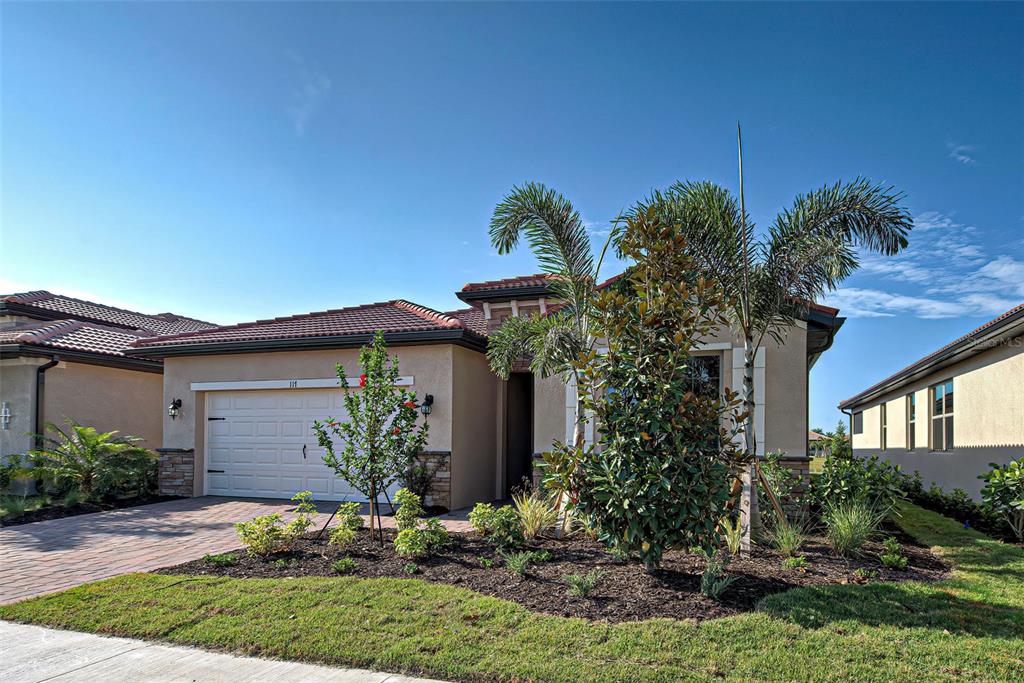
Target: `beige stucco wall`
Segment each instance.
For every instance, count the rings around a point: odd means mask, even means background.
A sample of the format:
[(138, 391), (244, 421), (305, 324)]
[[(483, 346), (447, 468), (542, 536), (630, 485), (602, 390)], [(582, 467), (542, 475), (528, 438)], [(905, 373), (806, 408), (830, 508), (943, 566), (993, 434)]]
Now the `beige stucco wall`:
[(32, 446), (32, 439), (30, 435), (35, 429), (33, 418), (36, 381), (36, 368), (48, 360), (43, 358), (13, 358), (0, 360), (0, 401), (6, 401), (11, 414), (11, 420), (7, 430), (0, 430), (0, 456), (26, 453)]
[(954, 383), (954, 443), (956, 447), (1024, 446), (1024, 392), (1019, 388), (1024, 386), (1024, 344), (1019, 340), (983, 352), (971, 358), (936, 372), (878, 398), (858, 409), (864, 414), (864, 432), (853, 436), (853, 448), (858, 449), (876, 449), (880, 447), (880, 406), (883, 401), (887, 404), (888, 448), (906, 448), (906, 395), (912, 392), (916, 394), (917, 412), (915, 436), (917, 449), (928, 449), (929, 386), (952, 378)]
[[(201, 496), (205, 471), (203, 439), (205, 416), (204, 411), (205, 393), (191, 391), (191, 382), (259, 380), (322, 379), (335, 377), (335, 363), (342, 363), (349, 377), (359, 375), (358, 349), (339, 349), (166, 358), (164, 366), (163, 404), (169, 404), (175, 397), (183, 401), (180, 417), (174, 420), (164, 416), (164, 448), (194, 448), (196, 455), (196, 493)], [(416, 346), (397, 346), (389, 349), (390, 355), (399, 357), (399, 374), (414, 377), (413, 389), (420, 398), (429, 393), (434, 395), (427, 446), (427, 450), (452, 451), (452, 370), (453, 346), (446, 344)]]
[(801, 325), (789, 327), (781, 344), (771, 340), (765, 344), (765, 380), (764, 395), (765, 413), (764, 436), (765, 452), (781, 450), (791, 456), (806, 455), (808, 426), (807, 403), (807, 387), (808, 377), (806, 347), (806, 328)]
[(459, 347), (452, 347), (452, 429), (451, 505), (453, 509), (467, 506), (473, 503), (489, 500), (493, 497), (497, 472), (494, 446), (497, 436), (497, 404), (494, 400), (499, 382), (490, 369), (485, 354)]
[(162, 441), (162, 417), (164, 410), (162, 395), (162, 375), (155, 373), (62, 361), (59, 365), (48, 370), (45, 375), (44, 404), (44, 420), (60, 424), (68, 418), (103, 431), (118, 430), (122, 435), (142, 436), (144, 446), (151, 449), (159, 447)]
[(561, 377), (556, 375), (545, 378), (535, 375), (534, 380), (533, 448), (535, 454), (549, 451), (556, 440), (565, 442), (566, 434), (566, 389)]

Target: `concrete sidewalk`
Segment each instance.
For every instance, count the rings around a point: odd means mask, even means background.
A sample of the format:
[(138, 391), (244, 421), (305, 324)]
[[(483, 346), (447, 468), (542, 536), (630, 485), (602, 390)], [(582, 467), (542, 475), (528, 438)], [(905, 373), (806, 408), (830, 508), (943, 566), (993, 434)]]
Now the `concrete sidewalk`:
[(261, 682), (288, 683), (292, 682), (381, 683), (438, 683), (442, 682), (358, 669), (345, 669), (208, 652), (194, 648), (160, 645), (137, 640), (107, 637), (0, 621), (0, 680), (4, 683), (27, 683), (85, 681), (101, 681), (105, 683), (146, 682)]

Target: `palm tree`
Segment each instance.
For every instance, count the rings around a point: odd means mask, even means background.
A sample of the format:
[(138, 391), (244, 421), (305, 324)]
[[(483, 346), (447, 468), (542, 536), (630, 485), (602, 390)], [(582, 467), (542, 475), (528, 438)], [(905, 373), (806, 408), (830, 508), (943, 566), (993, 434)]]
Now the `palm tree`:
[(725, 313), (733, 329), (742, 336), (744, 348), (743, 398), (745, 415), (744, 446), (751, 463), (743, 478), (743, 506), (747, 521), (744, 531), (744, 547), (749, 550), (751, 527), (759, 524), (756, 479), (758, 475), (754, 413), (754, 361), (756, 350), (767, 337), (781, 343), (793, 321), (809, 304), (833, 289), (859, 267), (857, 248), (892, 256), (907, 246), (913, 218), (900, 204), (903, 194), (861, 178), (848, 183), (837, 183), (796, 197), (792, 206), (778, 214), (766, 234), (759, 239), (746, 211), (743, 191), (742, 146), (738, 127), (740, 180), (738, 200), (729, 190), (710, 182), (677, 182), (664, 192), (657, 191), (630, 210), (635, 214), (652, 210), (664, 221), (676, 225), (685, 242), (687, 251), (704, 276), (718, 281), (729, 303)]
[[(560, 303), (556, 311), (546, 316), (507, 319), (499, 331), (490, 336), (487, 355), (492, 368), (502, 379), (507, 379), (520, 358), (529, 357), (531, 370), (543, 377), (558, 374), (579, 384), (578, 369), (573, 362), (593, 348), (594, 340), (591, 335), (592, 297), (604, 256), (616, 230), (611, 233), (595, 263), (588, 234), (578, 212), (564, 196), (542, 184), (530, 182), (514, 188), (495, 208), (490, 225), (491, 244), (501, 254), (508, 254), (518, 245), (521, 235), (525, 236), (543, 271), (551, 276), (549, 287)], [(585, 420), (582, 399), (578, 394), (575, 412), (574, 447), (583, 447)]]
[(37, 435), (44, 445), (28, 453), (35, 472), (62, 490), (77, 489), (88, 501), (121, 488), (135, 489), (138, 494), (142, 492), (156, 459), (153, 453), (136, 444), (143, 440), (134, 436), (118, 436), (118, 431), (100, 432), (95, 427), (86, 427), (68, 418), (69, 429), (65, 431), (52, 423), (47, 423), (47, 428), (54, 436)]

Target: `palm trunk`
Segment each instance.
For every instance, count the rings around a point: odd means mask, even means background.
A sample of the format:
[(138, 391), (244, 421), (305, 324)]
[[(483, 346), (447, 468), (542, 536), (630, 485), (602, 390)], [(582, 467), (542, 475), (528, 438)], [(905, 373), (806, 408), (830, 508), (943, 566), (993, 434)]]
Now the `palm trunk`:
[(753, 537), (761, 535), (762, 530), (758, 504), (756, 465), (755, 403), (754, 398), (754, 364), (756, 351), (752, 336), (748, 335), (744, 339), (744, 361), (743, 394), (744, 409), (747, 414), (744, 430), (745, 450), (751, 461), (746, 467), (742, 476), (743, 489), (741, 495), (741, 505), (740, 509), (743, 529), (740, 553), (749, 554)]
[[(579, 390), (578, 381), (575, 385), (575, 390), (577, 394), (574, 417), (575, 423), (575, 427), (573, 443), (575, 449), (581, 453), (585, 445), (585, 408), (583, 400)], [(569, 501), (563, 500), (561, 492), (557, 498), (556, 505), (562, 522), (556, 526), (556, 538), (561, 538), (564, 534), (569, 522), (569, 515), (565, 506)]]

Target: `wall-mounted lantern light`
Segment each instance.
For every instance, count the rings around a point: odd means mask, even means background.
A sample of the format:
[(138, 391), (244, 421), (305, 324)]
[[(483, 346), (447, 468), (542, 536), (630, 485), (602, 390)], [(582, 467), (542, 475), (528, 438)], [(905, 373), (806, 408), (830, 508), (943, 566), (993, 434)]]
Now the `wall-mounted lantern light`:
[(3, 401), (0, 407), (0, 427), (4, 430), (8, 430), (11, 422), (12, 414), (7, 401)]
[(429, 415), (431, 412), (431, 407), (434, 401), (434, 398), (432, 394), (426, 394), (424, 399), (420, 406), (420, 409), (423, 415)]
[(173, 420), (180, 414), (180, 409), (182, 405), (182, 399), (174, 398), (168, 407), (167, 412), (168, 416)]

